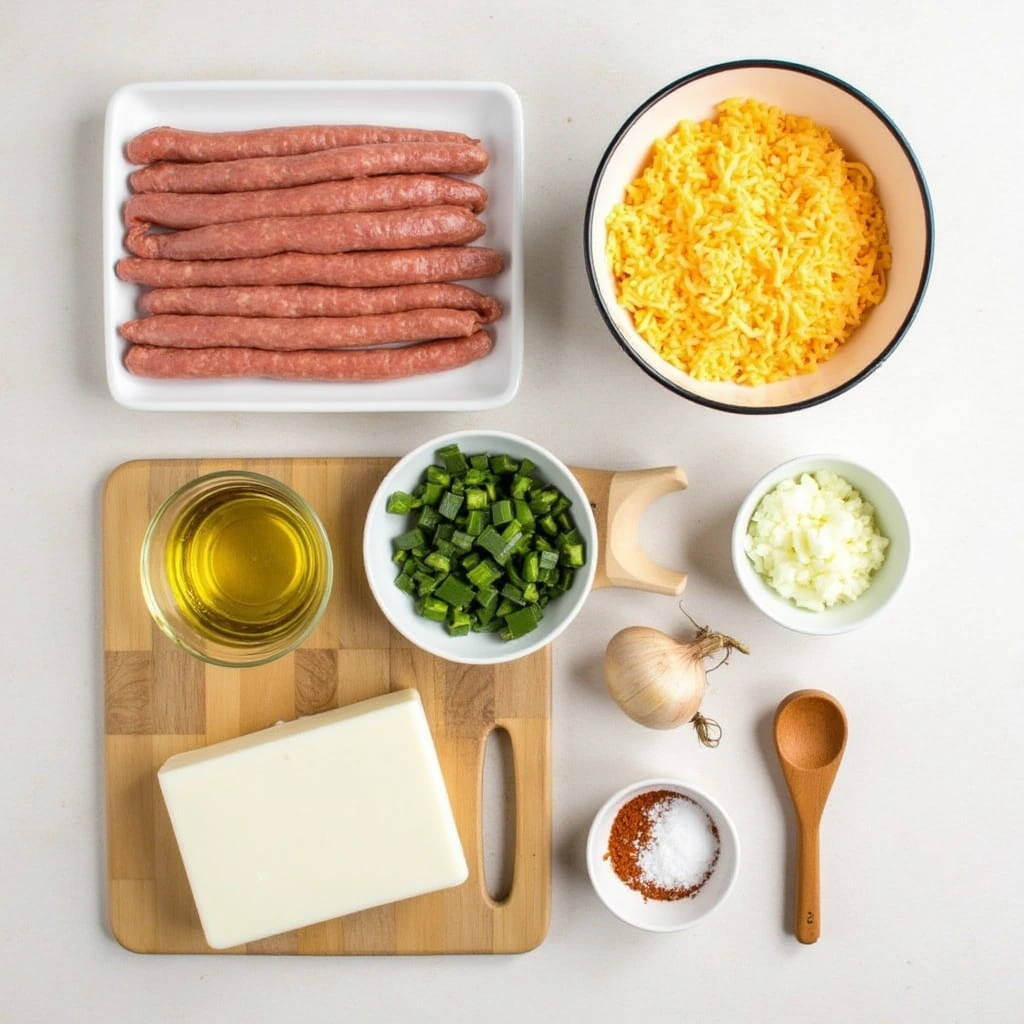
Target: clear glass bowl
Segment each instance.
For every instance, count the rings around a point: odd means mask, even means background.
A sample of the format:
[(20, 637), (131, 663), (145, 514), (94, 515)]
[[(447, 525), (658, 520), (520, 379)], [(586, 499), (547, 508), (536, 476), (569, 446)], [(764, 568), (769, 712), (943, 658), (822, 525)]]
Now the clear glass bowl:
[(177, 645), (205, 662), (233, 668), (265, 664), (297, 648), (310, 635), (326, 608), (333, 582), (333, 563), (328, 536), (318, 516), (300, 495), (274, 478), (245, 471), (221, 471), (202, 476), (178, 488), (154, 513), (144, 540), (140, 564), (142, 588), (148, 608), (159, 627)]

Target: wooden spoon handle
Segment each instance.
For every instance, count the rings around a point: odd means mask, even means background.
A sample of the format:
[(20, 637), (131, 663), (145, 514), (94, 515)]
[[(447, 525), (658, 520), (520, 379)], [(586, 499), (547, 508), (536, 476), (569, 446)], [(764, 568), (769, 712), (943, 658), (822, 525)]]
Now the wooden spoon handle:
[(819, 828), (818, 823), (810, 824), (801, 823), (798, 832), (795, 930), (798, 941), (808, 944), (816, 942), (820, 935), (820, 907)]

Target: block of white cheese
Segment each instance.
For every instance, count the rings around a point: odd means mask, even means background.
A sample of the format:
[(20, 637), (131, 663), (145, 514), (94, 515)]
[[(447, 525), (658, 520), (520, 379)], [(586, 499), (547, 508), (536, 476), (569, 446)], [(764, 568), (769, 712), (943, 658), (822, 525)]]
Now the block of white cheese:
[(171, 757), (157, 774), (208, 945), (219, 950), (371, 907), (460, 884), (469, 875), (433, 741), (417, 690), (402, 690)]

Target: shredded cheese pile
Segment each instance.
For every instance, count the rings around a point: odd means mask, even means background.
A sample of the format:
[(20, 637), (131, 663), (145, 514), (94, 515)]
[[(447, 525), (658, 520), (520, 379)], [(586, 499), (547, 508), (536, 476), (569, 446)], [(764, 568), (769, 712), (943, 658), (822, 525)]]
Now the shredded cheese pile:
[(805, 118), (750, 99), (730, 99), (720, 104), (714, 119), (698, 123), (683, 120), (671, 134), (654, 142), (651, 161), (608, 216), (606, 254), (617, 284), (618, 301), (631, 315), (639, 335), (667, 361), (697, 379), (756, 385), (810, 372), (836, 352), (870, 308), (882, 301), (891, 255), (884, 215), (868, 167), (848, 160), (827, 131)]

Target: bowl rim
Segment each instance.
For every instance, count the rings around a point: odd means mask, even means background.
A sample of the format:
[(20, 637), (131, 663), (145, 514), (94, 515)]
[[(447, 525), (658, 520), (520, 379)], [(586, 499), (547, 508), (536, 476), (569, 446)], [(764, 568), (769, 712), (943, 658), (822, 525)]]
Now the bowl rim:
[[(859, 460), (832, 452), (815, 452), (787, 459), (761, 475), (746, 494), (735, 515), (730, 536), (730, 551), (734, 575), (742, 591), (752, 605), (773, 622), (792, 632), (809, 636), (836, 636), (861, 628), (879, 616), (901, 589), (909, 568), (912, 555), (912, 541), (909, 519), (900, 496), (884, 477)], [(779, 483), (798, 474), (832, 466), (841, 467), (833, 470), (843, 477), (844, 467), (869, 478), (888, 494), (899, 516), (906, 538), (906, 550), (901, 568), (889, 591), (877, 605), (844, 623), (830, 622), (817, 617), (828, 614), (829, 609), (819, 613), (799, 609), (764, 585), (759, 587), (759, 578), (743, 547), (743, 539), (752, 516), (761, 499)], [(795, 615), (802, 611), (804, 615), (792, 619), (776, 612), (777, 605)], [(862, 497), (877, 507), (874, 495), (865, 493)]]
[[(444, 660), (467, 665), (495, 665), (509, 663), (531, 655), (553, 643), (578, 616), (593, 585), (601, 552), (596, 519), (588, 495), (569, 465), (542, 444), (519, 433), (484, 427), (468, 427), (446, 432), (423, 441), (398, 458), (379, 483), (370, 502), (363, 525), (362, 548), (363, 571), (374, 601), (391, 627), (419, 649)], [(494, 654), (476, 655), (460, 653), (457, 643), (460, 638), (450, 638), (438, 627), (436, 641), (412, 636), (392, 617), (385, 596), (404, 595), (387, 581), (374, 574), (371, 547), (370, 522), (375, 513), (383, 511), (387, 496), (395, 478), (415, 458), (432, 454), (444, 444), (459, 443), (473, 435), (494, 439), (497, 445), (506, 440), (533, 450), (563, 471), (579, 492), (581, 512), (574, 506), (574, 517), (578, 526), (584, 521), (591, 538), (589, 558), (572, 586), (579, 589), (561, 622), (545, 635), (526, 634), (534, 638), (520, 648), (507, 650), (515, 641), (496, 649)], [(451, 649), (445, 644), (446, 640), (454, 641)]]
[[(602, 319), (620, 347), (644, 372), (672, 392), (708, 408), (744, 415), (771, 415), (807, 409), (841, 395), (868, 377), (885, 362), (901, 342), (920, 310), (930, 278), (934, 256), (934, 210), (928, 186), (919, 162), (907, 139), (886, 112), (862, 91), (843, 79), (807, 64), (768, 58), (746, 58), (711, 65), (685, 75), (663, 86), (633, 111), (615, 134), (603, 153), (592, 181), (585, 208), (583, 237), (584, 261), (588, 281)], [(772, 68), (810, 76), (844, 91), (869, 109), (889, 132), (903, 151), (918, 185), (925, 223), (925, 244), (924, 261), (917, 289), (907, 314), (884, 349), (867, 365), (852, 377), (826, 392), (806, 399), (777, 406), (739, 406), (702, 396), (677, 384), (641, 358), (621, 335), (606, 307), (591, 258), (590, 241), (594, 226), (596, 198), (610, 159), (622, 140), (641, 116), (668, 94), (693, 82), (723, 72), (747, 68)]]
[[(587, 834), (585, 856), (587, 871), (593, 889), (603, 905), (618, 919), (629, 925), (646, 931), (664, 933), (681, 931), (694, 926), (704, 920), (726, 901), (738, 878), (741, 860), (741, 844), (734, 822), (720, 802), (701, 787), (692, 785), (672, 776), (655, 776), (638, 780), (622, 787), (605, 800), (594, 814)], [(659, 925), (624, 916), (604, 898), (606, 887), (595, 875), (595, 844), (599, 841), (598, 826), (612, 810), (625, 804), (628, 800), (645, 792), (661, 788), (670, 789), (690, 797), (716, 818), (723, 846), (727, 836), (732, 854), (731, 871), (719, 896), (698, 916), (691, 920), (675, 924)]]

